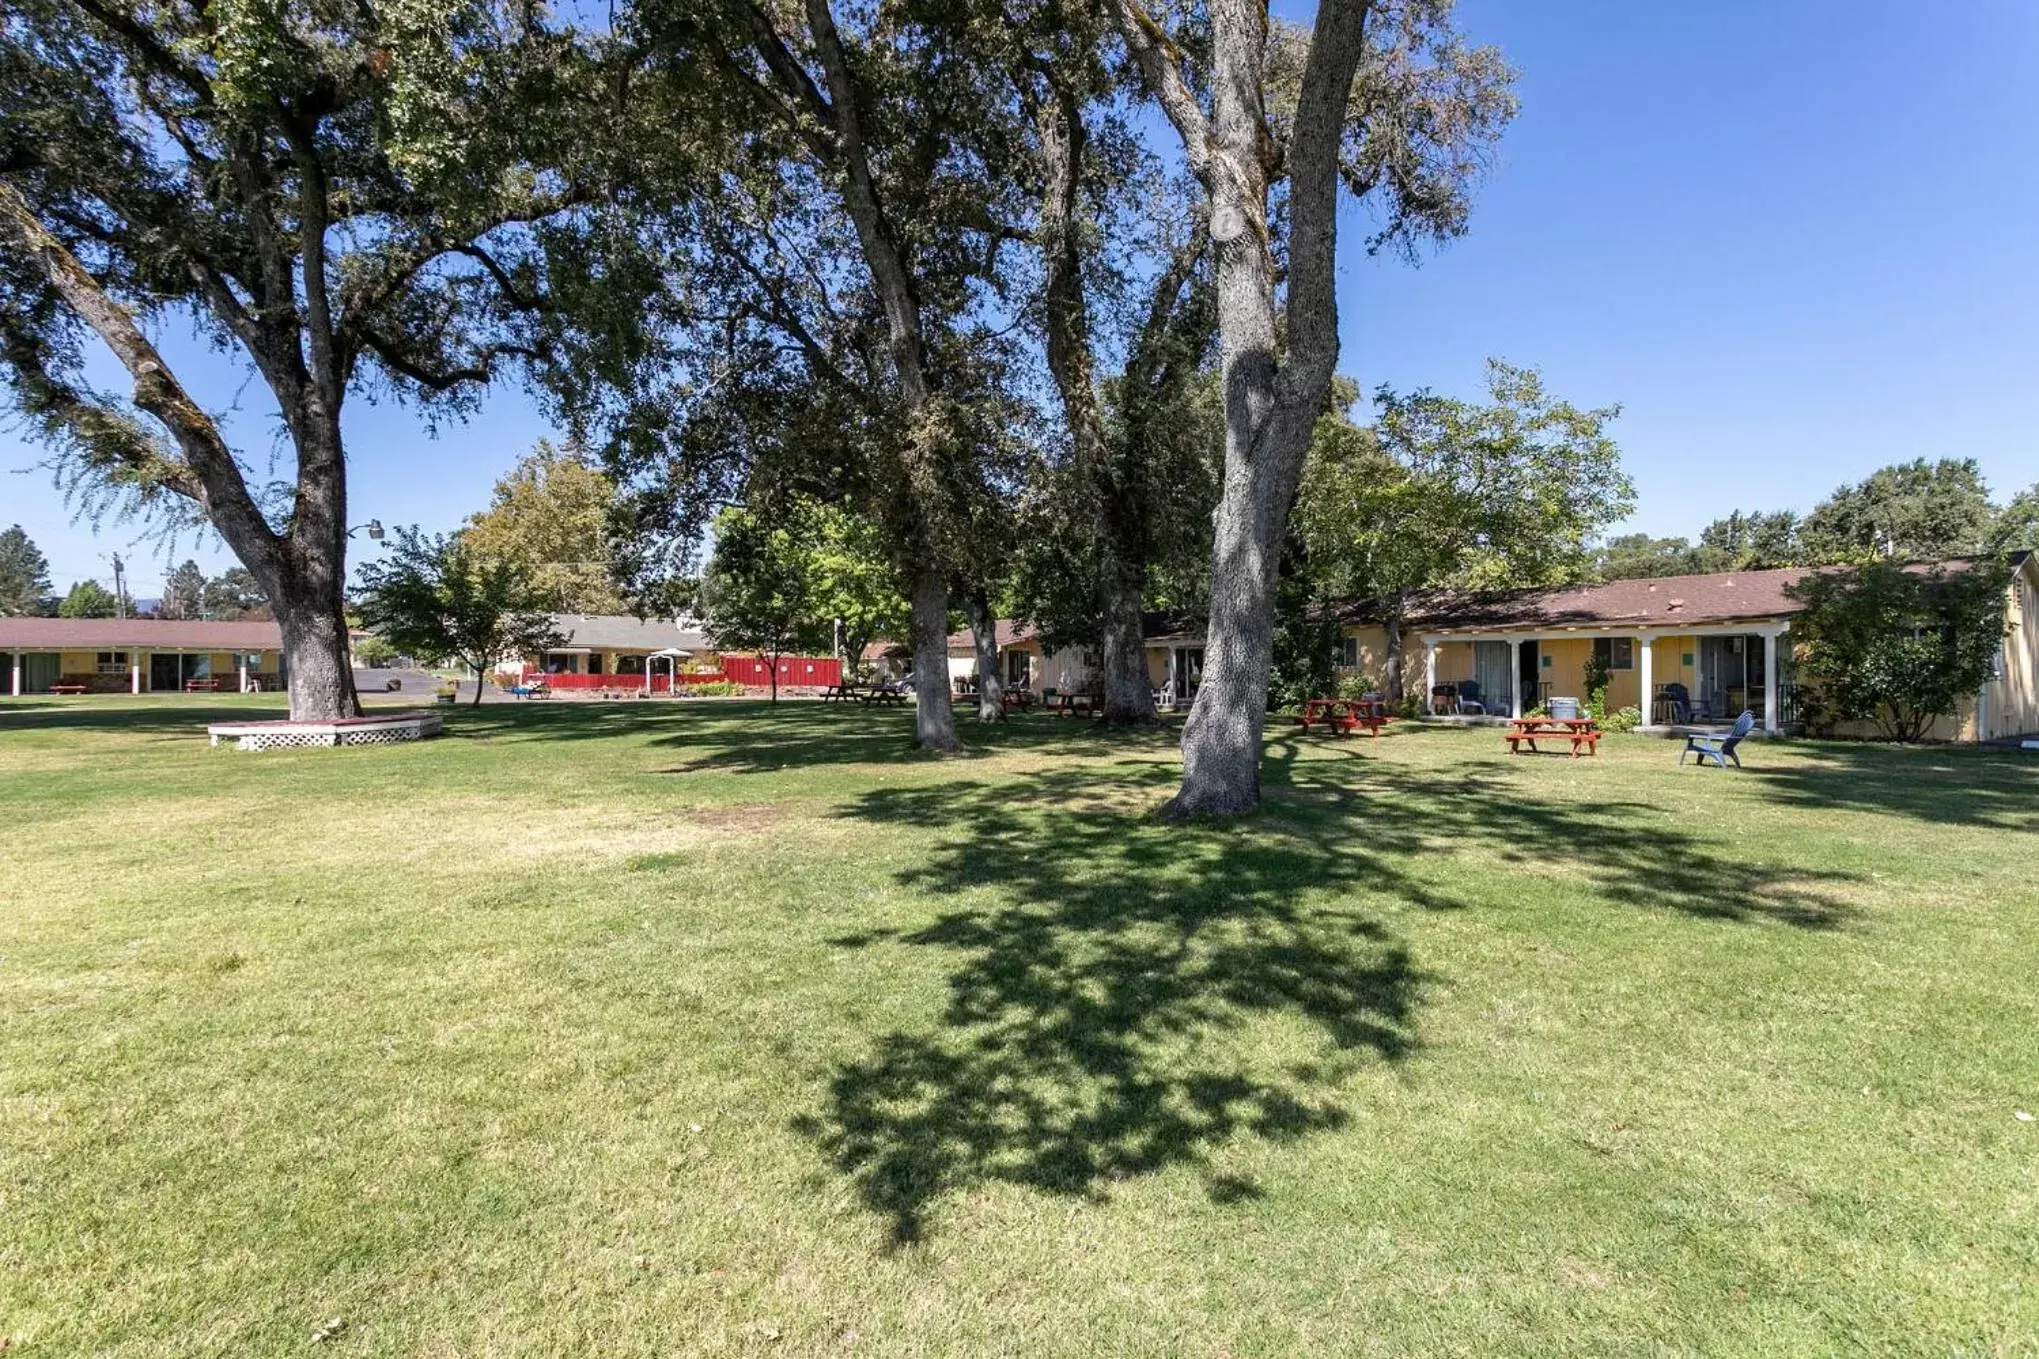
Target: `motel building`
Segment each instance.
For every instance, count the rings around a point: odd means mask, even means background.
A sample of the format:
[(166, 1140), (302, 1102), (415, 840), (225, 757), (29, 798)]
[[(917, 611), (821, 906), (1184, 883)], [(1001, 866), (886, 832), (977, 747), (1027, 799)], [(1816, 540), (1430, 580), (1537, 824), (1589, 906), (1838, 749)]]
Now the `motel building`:
[(238, 692), (285, 689), (288, 678), (282, 663), (280, 630), (274, 621), (230, 621), (0, 617), (0, 681), (10, 695), (97, 693)]

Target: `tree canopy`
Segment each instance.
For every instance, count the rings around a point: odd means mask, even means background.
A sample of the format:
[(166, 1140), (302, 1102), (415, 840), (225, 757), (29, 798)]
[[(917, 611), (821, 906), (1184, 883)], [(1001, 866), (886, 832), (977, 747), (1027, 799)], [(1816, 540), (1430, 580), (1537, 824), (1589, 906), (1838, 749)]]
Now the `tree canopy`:
[(1893, 561), (1877, 560), (1842, 570), (1813, 572), (1791, 588), (1802, 607), (1792, 630), (1799, 674), (1810, 681), (1811, 723), (1817, 728), (1848, 720), (1870, 721), (1886, 738), (1914, 742), (1926, 734), (1936, 719), (1955, 715), (1961, 702), (1975, 695), (1994, 671), (2005, 637), (2005, 590), (2008, 570), (1998, 562), (1980, 562), (1963, 569), (1909, 567)]
[(203, 617), (205, 612), (205, 592), (209, 582), (194, 560), (187, 559), (166, 577), (157, 608), (158, 616), (168, 619), (194, 619)]
[[(10, 405), (57, 455), (61, 479), (87, 503), (208, 521), (261, 584), (283, 629), (294, 715), (328, 716), (355, 711), (341, 612), (347, 523), (341, 405), (364, 389), (461, 411), (494, 376), (537, 355), (547, 227), (591, 200), (607, 87), (574, 35), (547, 28), (529, 6), (482, 1), (335, 6), (288, 0), (266, 5), (126, 6), (96, 0), (20, 0), (0, 27), (0, 375)], [(194, 321), (214, 352), (244, 366), (273, 404), (293, 463), (279, 484), (264, 483), (147, 332), (167, 318)], [(125, 398), (90, 385), (88, 336), (113, 354), (133, 384)]]
[(480, 557), (459, 535), (423, 535), (414, 527), (402, 527), (384, 542), (384, 553), (365, 562), (358, 571), (357, 608), (363, 624), (397, 650), (423, 658), (451, 658), (474, 671), (477, 683), (475, 702), (479, 703), (486, 673), (503, 660), (565, 645), (566, 636), (556, 629), (541, 597), (517, 563)]
[(1405, 395), (1384, 387), (1375, 394), (1376, 423), (1363, 428), (1336, 414), (1319, 421), (1298, 505), (1298, 519), (1320, 587), (1328, 597), (1361, 601), (1390, 625), (1388, 692), (1401, 696), (1400, 623), (1417, 593), (1435, 588), (1488, 589), (1548, 585), (1579, 578), (1588, 570), (1592, 537), (1631, 510), (1634, 492), (1607, 427), (1620, 408), (1584, 409), (1548, 394), (1537, 371), (1490, 361), (1487, 403), (1475, 403), (1422, 391)]
[(714, 550), (701, 581), (699, 600), (707, 632), (723, 650), (757, 652), (773, 662), (772, 697), (777, 698), (776, 659), (785, 654), (829, 652), (836, 645), (838, 626), (846, 668), (852, 668), (869, 641), (903, 631), (909, 612), (896, 574), (870, 526), (842, 509), (809, 501), (789, 501), (763, 509), (728, 507), (714, 522)]
[(1875, 559), (1926, 561), (1995, 553), (2009, 548), (2039, 546), (2039, 486), (2023, 492), (2002, 506), (1995, 505), (1977, 463), (1971, 459), (1919, 460), (1880, 468), (1859, 482), (1843, 485), (1803, 517), (1791, 511), (1735, 511), (1706, 525), (1695, 544), (1683, 538), (1647, 539), (1635, 534), (1609, 541), (1597, 552), (1596, 569), (1602, 579), (1857, 563)]
[(118, 611), (118, 601), (113, 593), (93, 580), (82, 580), (73, 585), (60, 602), (57, 611), (59, 617), (75, 619), (114, 617)]
[(0, 617), (45, 614), (53, 609), (52, 588), (46, 557), (18, 524), (0, 532)]
[(555, 612), (615, 615), (630, 607), (612, 578), (616, 558), (611, 545), (611, 521), (617, 510), (616, 490), (607, 475), (576, 449), (558, 449), (548, 440), (543, 440), (495, 484), (490, 508), (471, 516), (462, 532), (468, 546), (477, 556), (518, 565)]

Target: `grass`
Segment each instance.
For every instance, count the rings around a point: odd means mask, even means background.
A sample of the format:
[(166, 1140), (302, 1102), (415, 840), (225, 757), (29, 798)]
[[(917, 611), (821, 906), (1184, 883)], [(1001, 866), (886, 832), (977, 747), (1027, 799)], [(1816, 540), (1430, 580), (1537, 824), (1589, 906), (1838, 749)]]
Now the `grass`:
[(1242, 825), (1170, 828), (1145, 815), (1170, 791), (1174, 730), (1123, 737), (1047, 716), (969, 735), (970, 756), (937, 761), (907, 751), (910, 714), (736, 704), (501, 706), (448, 712), (449, 739), (406, 747), (248, 755), (204, 747), (202, 718), (275, 706), (275, 698), (0, 702), (0, 1337), (21, 1355), (1337, 1354), (2033, 1354), (2039, 1322), (2039, 1121), (2039, 952), (2035, 765), (2016, 753), (1754, 743), (1742, 774), (1677, 768), (1670, 744), (1610, 736), (1597, 760), (1507, 758), (1495, 733), (1401, 727), (1380, 741), (1274, 740), (1266, 811)]

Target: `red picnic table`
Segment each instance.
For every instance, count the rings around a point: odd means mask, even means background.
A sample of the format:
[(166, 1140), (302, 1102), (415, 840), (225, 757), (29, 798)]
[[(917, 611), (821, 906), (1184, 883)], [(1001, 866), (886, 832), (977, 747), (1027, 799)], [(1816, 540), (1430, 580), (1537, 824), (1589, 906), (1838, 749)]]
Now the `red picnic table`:
[(1358, 699), (1309, 699), (1304, 702), (1302, 713), (1296, 720), (1306, 733), (1315, 725), (1322, 725), (1341, 736), (1365, 728), (1371, 736), (1377, 737), (1387, 718), (1385, 701)]
[(1595, 720), (1589, 717), (1572, 718), (1524, 717), (1511, 719), (1506, 739), (1510, 753), (1518, 753), (1525, 745), (1530, 752), (1538, 752), (1537, 739), (1569, 741), (1571, 758), (1577, 759), (1583, 748), (1585, 753), (1597, 755), (1597, 743), (1601, 735)]
[(194, 678), (184, 683), (184, 691), (189, 692), (218, 692), (220, 688), (220, 681), (215, 678)]

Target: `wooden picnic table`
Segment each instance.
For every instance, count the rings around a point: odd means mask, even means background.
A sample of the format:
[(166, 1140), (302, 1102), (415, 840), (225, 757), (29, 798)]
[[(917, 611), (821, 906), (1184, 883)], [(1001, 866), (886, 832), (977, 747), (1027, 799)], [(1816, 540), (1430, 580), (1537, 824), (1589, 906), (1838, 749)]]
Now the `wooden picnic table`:
[(194, 678), (185, 682), (184, 689), (186, 693), (199, 692), (219, 692), (220, 682), (217, 678)]
[(821, 702), (850, 702), (859, 700), (858, 686), (853, 683), (836, 683), (824, 687), (819, 696)]
[(1073, 715), (1080, 711), (1095, 713), (1101, 708), (1102, 701), (1101, 696), (1079, 691), (1063, 691), (1044, 697), (1044, 708), (1065, 715)]
[(48, 686), (47, 692), (54, 695), (85, 695), (88, 691), (88, 686), (81, 683), (56, 683)]
[(1378, 737), (1386, 718), (1386, 703), (1371, 700), (1309, 699), (1304, 702), (1301, 714), (1296, 720), (1306, 733), (1315, 725), (1321, 725), (1337, 734), (1346, 735), (1365, 727), (1370, 736)]
[(1531, 752), (1539, 752), (1538, 739), (1569, 742), (1571, 758), (1577, 759), (1581, 752), (1597, 755), (1597, 743), (1601, 735), (1596, 721), (1589, 717), (1574, 718), (1523, 717), (1511, 719), (1506, 739), (1510, 753), (1519, 753), (1524, 746)]
[(1002, 703), (1006, 711), (1030, 709), (1035, 705), (1035, 696), (1029, 689), (1003, 690)]
[(904, 705), (906, 701), (906, 692), (902, 686), (894, 684), (874, 685), (866, 692), (860, 695), (860, 701), (867, 704), (892, 705)]

